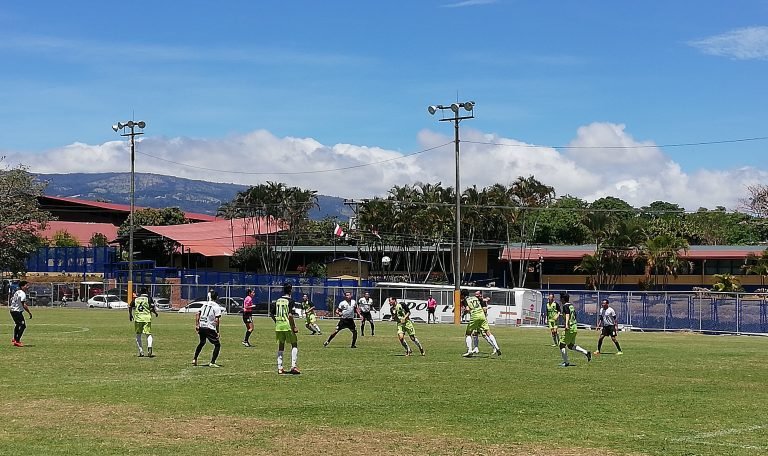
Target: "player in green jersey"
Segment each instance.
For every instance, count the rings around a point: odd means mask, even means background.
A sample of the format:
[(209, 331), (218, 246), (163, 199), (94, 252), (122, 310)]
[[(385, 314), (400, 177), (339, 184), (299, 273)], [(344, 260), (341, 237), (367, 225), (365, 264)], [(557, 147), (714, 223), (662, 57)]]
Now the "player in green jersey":
[(552, 346), (554, 347), (559, 346), (560, 342), (558, 330), (558, 323), (561, 313), (560, 304), (555, 301), (555, 295), (551, 293), (548, 296), (548, 301), (546, 305), (547, 323), (550, 330), (553, 342)]
[(155, 308), (154, 301), (148, 295), (148, 289), (142, 286), (139, 296), (133, 299), (128, 308), (129, 314), (129, 321), (133, 321), (134, 325), (138, 350), (138, 356), (143, 358), (144, 354), (142, 346), (142, 334), (147, 334), (147, 353), (149, 357), (154, 357), (153, 350), (153, 337), (151, 333), (151, 322), (152, 312), (155, 316), (159, 316)]
[(410, 310), (406, 305), (398, 303), (396, 297), (390, 297), (389, 301), (392, 320), (396, 322), (397, 326), (397, 333), (399, 341), (406, 351), (405, 356), (410, 356), (413, 352), (403, 337), (407, 334), (419, 349), (422, 356), (425, 356), (425, 351), (415, 334), (415, 328), (413, 323), (410, 319)]
[(473, 333), (482, 334), (486, 341), (490, 344), (493, 349), (492, 353), (501, 357), (501, 351), (495, 338), (491, 332), (487, 321), (486, 312), (480, 300), (475, 296), (469, 296), (468, 290), (462, 288), (461, 292), (463, 312), (470, 314), (470, 321), (466, 328), (465, 334), (467, 350), (462, 356), (471, 358), (474, 354), (473, 345)]
[(565, 322), (565, 328), (564, 333), (559, 345), (563, 361), (560, 367), (567, 367), (573, 365), (569, 361), (566, 348), (576, 351), (585, 355), (588, 362), (591, 361), (592, 353), (584, 349), (576, 344), (576, 336), (578, 331), (577, 326), (578, 325), (575, 307), (569, 301), (570, 298), (568, 293), (562, 293), (560, 296), (562, 307), (562, 312)]
[(275, 324), (276, 339), (278, 343), (277, 358), (277, 362), (278, 374), (284, 374), (283, 361), (284, 348), (287, 341), (291, 346), (291, 368), (289, 373), (296, 375), (301, 373), (297, 367), (298, 351), (298, 343), (297, 336), (298, 330), (295, 325), (293, 314), (291, 312), (295, 303), (291, 297), (292, 289), (292, 285), (286, 282), (283, 286), (283, 296), (277, 299), (273, 312), (271, 316)]
[(311, 331), (311, 336), (316, 334), (323, 335), (319, 327), (316, 322), (316, 318), (314, 305), (309, 299), (308, 294), (303, 294), (302, 299), (301, 305), (305, 315), (305, 327)]

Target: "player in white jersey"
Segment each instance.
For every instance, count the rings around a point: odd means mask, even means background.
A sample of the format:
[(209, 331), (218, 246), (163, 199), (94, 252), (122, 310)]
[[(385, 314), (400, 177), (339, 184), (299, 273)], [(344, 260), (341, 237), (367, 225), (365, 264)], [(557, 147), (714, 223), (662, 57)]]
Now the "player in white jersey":
[(352, 333), (352, 339), (351, 348), (356, 348), (357, 330), (354, 322), (354, 318), (357, 312), (357, 303), (352, 297), (352, 292), (345, 292), (345, 298), (337, 305), (336, 314), (340, 319), (333, 333), (331, 333), (323, 345), (327, 347), (333, 338), (343, 329), (349, 329)]
[(26, 323), (23, 315), (23, 311), (27, 312), (30, 319), (32, 319), (32, 315), (26, 302), (27, 297), (26, 294), (28, 287), (28, 282), (23, 280), (19, 282), (19, 289), (12, 295), (10, 302), (10, 314), (15, 324), (12, 342), (12, 345), (19, 347), (23, 347), (21, 339), (26, 327)]
[(200, 310), (196, 315), (195, 320), (195, 329), (199, 336), (199, 343), (195, 351), (194, 357), (192, 361), (192, 365), (198, 365), (198, 356), (208, 340), (213, 344), (214, 348), (209, 366), (216, 368), (221, 367), (215, 363), (220, 351), (220, 319), (222, 312), (221, 307), (215, 302), (217, 298), (216, 292), (211, 292), (211, 299), (203, 304)]
[(362, 298), (358, 299), (357, 304), (357, 308), (358, 314), (361, 319), (361, 325), (360, 332), (361, 336), (364, 336), (365, 324), (367, 320), (370, 323), (371, 331), (371, 336), (375, 336), (375, 331), (374, 324), (371, 312), (373, 309), (373, 300), (374, 299), (370, 298), (369, 292), (365, 292)]
[(594, 354), (600, 354), (601, 352), (603, 340), (606, 336), (610, 336), (610, 337), (617, 349), (617, 355), (622, 355), (623, 353), (617, 338), (617, 318), (616, 313), (612, 307), (610, 307), (608, 299), (603, 299), (598, 324), (598, 329), (602, 328), (600, 337), (599, 337), (597, 350)]

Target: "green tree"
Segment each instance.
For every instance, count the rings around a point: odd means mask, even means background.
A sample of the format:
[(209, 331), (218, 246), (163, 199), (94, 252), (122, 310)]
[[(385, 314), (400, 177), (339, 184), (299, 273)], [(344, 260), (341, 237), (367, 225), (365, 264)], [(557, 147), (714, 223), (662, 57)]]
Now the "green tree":
[[(39, 209), (38, 197), (42, 196), (46, 185), (31, 174), (22, 165), (14, 168), (0, 169), (0, 270), (10, 272), (14, 274), (26, 272), (26, 258), (40, 246), (39, 230), (50, 218), (50, 214)], [(4, 161), (0, 157), (0, 164)]]
[(765, 288), (765, 280), (768, 275), (768, 248), (758, 255), (751, 253), (746, 257), (746, 264), (742, 267), (747, 274), (752, 274), (759, 275), (760, 277), (761, 288)]
[(99, 233), (94, 233), (91, 237), (88, 244), (92, 247), (103, 247), (107, 246), (109, 241), (106, 235)]
[[(139, 236), (134, 231), (134, 253), (140, 252), (142, 258), (155, 260), (159, 264), (170, 265), (171, 257), (179, 245), (174, 241), (166, 240), (158, 236), (149, 235)], [(183, 211), (176, 207), (160, 209), (147, 208), (134, 211), (134, 227), (136, 231), (142, 226), (169, 226), (189, 223), (185, 216)], [(122, 248), (127, 252), (130, 227), (130, 220), (128, 219), (118, 228), (118, 234)], [(138, 259), (136, 254), (134, 260)]]
[(80, 245), (79, 241), (66, 230), (60, 230), (55, 232), (51, 240), (51, 245), (55, 247), (79, 247)]
[[(640, 245), (639, 259), (645, 263), (645, 283), (648, 288), (653, 289), (665, 289), (670, 277), (676, 278), (679, 274), (687, 272), (690, 268), (690, 263), (682, 258), (682, 254), (688, 250), (689, 246), (686, 240), (681, 238), (669, 235), (661, 235), (647, 239)], [(662, 280), (658, 281), (661, 275)]]
[(733, 275), (728, 273), (722, 274), (715, 274), (714, 277), (715, 281), (712, 286), (712, 291), (719, 292), (738, 292), (743, 291), (743, 287), (742, 287), (739, 279)]

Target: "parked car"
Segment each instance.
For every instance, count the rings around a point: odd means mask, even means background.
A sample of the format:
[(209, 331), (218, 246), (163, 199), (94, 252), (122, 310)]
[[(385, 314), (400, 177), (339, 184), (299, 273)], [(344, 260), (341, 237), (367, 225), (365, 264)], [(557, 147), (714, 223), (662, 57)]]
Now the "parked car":
[(217, 299), (217, 303), (224, 308), (227, 309), (228, 313), (242, 313), (243, 308), (244, 298), (238, 297), (220, 297)]
[(50, 306), (53, 300), (52, 289), (50, 286), (41, 284), (30, 284), (27, 293), (27, 297), (29, 305), (38, 306)]
[[(178, 313), (199, 313), (200, 309), (207, 301), (195, 301), (182, 308), (178, 309)], [(220, 305), (219, 306), (222, 310), (222, 314), (227, 314), (226, 308)]]
[(162, 297), (153, 297), (153, 302), (154, 300), (156, 310), (161, 311), (168, 311), (173, 310), (170, 302), (170, 298)]
[(89, 308), (96, 308), (121, 309), (127, 309), (129, 304), (121, 300), (118, 296), (112, 295), (96, 295), (89, 299), (87, 302)]

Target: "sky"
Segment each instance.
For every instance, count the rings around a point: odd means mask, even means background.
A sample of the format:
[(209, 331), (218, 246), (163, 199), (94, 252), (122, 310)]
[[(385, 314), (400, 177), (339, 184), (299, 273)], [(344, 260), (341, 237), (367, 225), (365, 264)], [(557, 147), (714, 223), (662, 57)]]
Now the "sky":
[(21, 164), (38, 173), (123, 172), (131, 170), (128, 141), (110, 128), (119, 121), (142, 120), (148, 124), (136, 145), (135, 171), (250, 185), (276, 180), (327, 195), (358, 199), (384, 195), (394, 186), (427, 182), (455, 186), (454, 124), (428, 112), (427, 106), (475, 101), (474, 118), (460, 122), (460, 187), (511, 184), (518, 176), (532, 176), (555, 189), (558, 196), (571, 195), (590, 201), (606, 196), (619, 197), (637, 207), (659, 200), (676, 203), (690, 210), (720, 206), (737, 210), (751, 185), (768, 184), (768, 87), (768, 0), (674, 2), (655, 0), (640, 2), (521, 0), (260, 1), (102, 2), (72, 0), (68, 2), (0, 2), (0, 154), (3, 168)]

